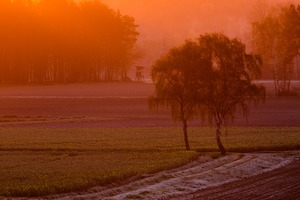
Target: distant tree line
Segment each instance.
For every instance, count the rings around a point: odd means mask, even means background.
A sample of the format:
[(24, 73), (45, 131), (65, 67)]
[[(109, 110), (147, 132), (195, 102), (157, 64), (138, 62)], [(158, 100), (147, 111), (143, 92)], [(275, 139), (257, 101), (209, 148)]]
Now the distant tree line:
[(264, 16), (262, 16), (257, 20), (252, 23), (253, 37), (255, 51), (262, 56), (264, 62), (263, 71), (264, 76), (268, 78), (273, 78), (275, 89), (277, 95), (290, 95), (290, 85), (292, 79), (298, 79), (299, 73), (300, 41), (300, 5), (291, 5), (277, 9), (273, 9)]
[(125, 15), (111, 9), (99, 1), (87, 1), (77, 2), (70, 0), (41, 0), (37, 1), (29, 0), (0, 0), (0, 83), (37, 83), (60, 82), (97, 81), (127, 80), (127, 70), (134, 58), (132, 50), (139, 34), (133, 17)]

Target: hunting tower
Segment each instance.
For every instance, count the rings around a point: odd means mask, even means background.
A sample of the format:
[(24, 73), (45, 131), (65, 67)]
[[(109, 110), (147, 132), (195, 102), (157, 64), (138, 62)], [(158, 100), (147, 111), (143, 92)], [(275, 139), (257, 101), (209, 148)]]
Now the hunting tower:
[(144, 67), (142, 66), (136, 66), (136, 74), (135, 81), (138, 82), (144, 82), (144, 80), (145, 82), (143, 73)]

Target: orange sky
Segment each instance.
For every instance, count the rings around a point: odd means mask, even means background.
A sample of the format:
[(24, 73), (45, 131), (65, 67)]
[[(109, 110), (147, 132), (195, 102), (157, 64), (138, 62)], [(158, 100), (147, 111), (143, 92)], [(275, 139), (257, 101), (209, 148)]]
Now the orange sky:
[[(207, 32), (223, 32), (232, 37), (240, 37), (246, 44), (249, 39), (250, 28), (249, 23), (253, 14), (253, 8), (259, 0), (169, 0), (101, 0), (114, 9), (119, 9), (122, 14), (127, 14), (135, 17), (136, 21), (140, 26), (138, 30), (141, 34), (139, 40), (139, 45), (143, 50), (144, 58), (138, 62), (144, 65), (151, 65), (154, 59), (171, 47), (183, 42), (185, 39), (197, 37), (199, 34)], [(266, 0), (267, 4), (274, 5), (291, 2), (300, 4), (300, 0)], [(149, 50), (147, 46), (152, 46)]]
[[(153, 39), (156, 37), (184, 37), (182, 38), (198, 36), (197, 35), (202, 32), (221, 31), (229, 35), (242, 37), (249, 27), (248, 25), (253, 7), (259, 0), (171, 0), (169, 1), (165, 0), (101, 0), (114, 9), (119, 9), (124, 14), (128, 14), (134, 16), (137, 22), (141, 27), (139, 29), (142, 34), (141, 36)], [(289, 2), (300, 3), (300, 0), (265, 0), (270, 4), (288, 3)]]

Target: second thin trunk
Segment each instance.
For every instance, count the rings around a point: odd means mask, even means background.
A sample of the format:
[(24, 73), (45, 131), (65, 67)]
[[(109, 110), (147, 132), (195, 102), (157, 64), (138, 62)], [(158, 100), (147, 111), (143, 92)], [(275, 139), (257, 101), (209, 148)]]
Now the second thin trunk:
[(216, 131), (216, 139), (218, 147), (222, 155), (226, 155), (226, 151), (223, 145), (222, 144), (220, 137), (221, 136), (220, 127), (218, 127)]

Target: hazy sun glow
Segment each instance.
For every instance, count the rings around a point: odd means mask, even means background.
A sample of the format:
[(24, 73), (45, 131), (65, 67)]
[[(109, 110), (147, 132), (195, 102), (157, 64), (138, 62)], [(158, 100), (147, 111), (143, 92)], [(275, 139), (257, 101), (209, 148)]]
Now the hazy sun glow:
[(150, 66), (157, 57), (174, 45), (178, 45), (188, 38), (193, 38), (198, 36), (202, 33), (209, 32), (222, 32), (231, 37), (240, 37), (245, 43), (249, 45), (250, 25), (251, 20), (255, 15), (254, 7), (264, 2), (269, 7), (285, 4), (296, 3), (300, 4), (300, 0), (229, 0), (174, 0), (170, 1), (154, 0), (101, 0), (116, 10), (117, 8), (122, 12), (134, 16), (138, 25), (140, 25), (139, 30), (141, 34), (139, 38), (138, 45), (143, 50), (144, 58), (139, 61), (141, 65)]
[[(43, 56), (54, 58), (46, 63), (52, 66), (61, 65), (62, 59), (55, 55), (64, 52), (64, 63), (68, 58), (72, 57), (77, 66), (72, 65), (73, 71), (64, 77), (55, 77), (61, 73), (53, 69), (44, 69), (54, 72), (41, 79), (48, 80), (56, 79), (61, 80), (69, 79), (76, 80), (108, 80), (119, 79), (126, 80), (132, 66), (137, 65), (145, 66), (148, 73), (153, 62), (169, 49), (187, 39), (196, 37), (203, 33), (210, 32), (222, 32), (230, 37), (239, 37), (250, 48), (251, 33), (250, 22), (257, 14), (254, 8), (263, 4), (262, 10), (281, 4), (294, 3), (300, 3), (300, 0), (255, 0), (251, 1), (245, 0), (176, 0), (169, 1), (153, 0), (104, 0), (100, 1), (78, 0), (71, 1), (67, 0), (44, 0), (22, 1), (1, 0), (0, 5), (1, 43), (3, 48), (2, 53), (2, 63), (10, 63), (11, 68), (17, 65), (16, 62), (21, 62), (24, 66), (19, 75), (13, 74), (22, 82), (24, 78), (20, 78), (24, 73), (28, 73), (27, 80), (38, 81), (33, 78), (38, 72), (33, 68), (47, 58), (39, 56), (40, 61), (24, 55), (26, 53), (32, 56), (36, 53), (41, 54), (41, 49), (50, 51)], [(96, 68), (97, 75), (88, 75), (88, 77), (78, 77), (79, 70), (83, 64), (87, 65), (91, 68), (85, 74), (89, 73)], [(9, 72), (2, 72), (0, 76), (10, 77)], [(14, 61), (14, 57), (19, 57), (18, 61)], [(108, 65), (111, 70), (105, 70)], [(37, 63), (30, 63), (32, 59)], [(120, 66), (118, 71), (116, 66)]]

